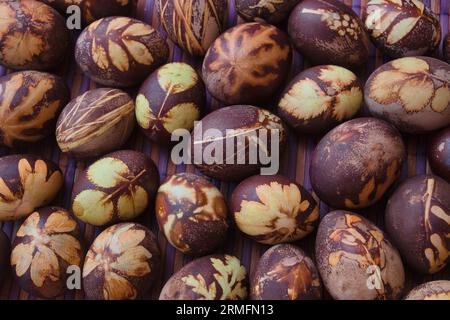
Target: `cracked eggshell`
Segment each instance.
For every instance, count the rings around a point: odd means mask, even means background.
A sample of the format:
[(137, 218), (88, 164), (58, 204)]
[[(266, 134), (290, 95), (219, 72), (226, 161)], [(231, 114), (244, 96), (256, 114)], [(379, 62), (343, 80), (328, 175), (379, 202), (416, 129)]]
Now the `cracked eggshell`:
[(300, 0), (235, 0), (236, 9), (240, 16), (249, 21), (266, 22), (272, 24), (278, 24), (284, 22), (288, 17), (291, 11), (294, 7)]
[(47, 73), (35, 71), (21, 71), (0, 77), (0, 144), (10, 147), (21, 146), (40, 140), (51, 134), (54, 129), (54, 125), (61, 109), (69, 101), (70, 93), (63, 79), (57, 76)]
[(11, 261), (14, 276), (22, 289), (41, 298), (55, 298), (63, 294), (66, 290), (67, 286), (66, 282), (69, 275), (67, 271), (70, 265), (81, 268), (84, 257), (84, 251), (81, 232), (77, 222), (67, 210), (57, 207), (47, 207), (39, 209), (26, 218), (18, 230), (12, 246)]
[(8, 237), (3, 231), (4, 230), (0, 229), (0, 285), (2, 285), (4, 280), (9, 273), (10, 271), (10, 252), (11, 248), (10, 241)]
[(223, 0), (160, 0), (155, 1), (161, 23), (169, 38), (173, 41), (185, 51), (194, 56), (204, 56), (213, 41), (226, 29), (227, 23), (227, 1)]
[(450, 124), (450, 65), (437, 59), (426, 57), (406, 57), (389, 62), (377, 69), (368, 79), (365, 88), (365, 101), (372, 115), (386, 120), (392, 123), (401, 131), (408, 133), (424, 133), (442, 128)]
[(142, 297), (151, 287), (159, 272), (161, 265), (161, 255), (156, 238), (152, 232), (142, 225), (134, 223), (119, 223), (108, 228), (99, 234), (92, 244), (86, 256), (82, 274), (83, 286), (86, 298), (90, 300), (133, 300)]
[(449, 32), (444, 39), (443, 44), (443, 52), (444, 60), (448, 63), (450, 64), (450, 32)]
[(316, 65), (321, 64), (328, 64), (339, 65), (351, 69), (355, 69), (364, 65), (368, 59), (369, 55), (369, 39), (359, 18), (351, 8), (337, 0), (302, 0), (294, 9), (289, 17), (288, 26), (288, 32), (295, 46), (299, 52), (311, 62)]
[(48, 204), (53, 200), (63, 185), (63, 180), (62, 173), (58, 166), (51, 161), (42, 159), (34, 155), (24, 154), (4, 156), (0, 158), (0, 221), (11, 220), (16, 220), (31, 213), (37, 208)]
[(363, 102), (363, 88), (356, 75), (351, 71), (341, 67), (332, 65), (323, 65), (314, 67), (303, 71), (295, 77), (285, 89), (278, 104), (277, 113), (282, 119), (298, 132), (303, 133), (318, 133), (326, 131), (330, 129), (338, 124), (351, 118), (358, 112)]
[(23, 0), (19, 1), (4, 1), (0, 2), (0, 20), (2, 24), (0, 32), (0, 63), (9, 68), (19, 70), (29, 69), (42, 70), (47, 70), (60, 65), (69, 46), (70, 36), (63, 17), (59, 13), (49, 6), (43, 3), (32, 0)]
[(224, 244), (227, 234), (228, 227), (227, 208), (225, 200), (221, 192), (210, 182), (203, 177), (188, 173), (179, 173), (169, 177), (161, 184), (156, 197), (156, 215), (160, 230), (163, 231), (168, 241), (177, 249), (185, 254), (202, 255), (213, 252), (215, 249)]
[(245, 268), (237, 257), (225, 254), (216, 254), (194, 260), (183, 267), (177, 272), (167, 281), (162, 290), (159, 299), (162, 300), (245, 300), (247, 297), (247, 277)]
[(172, 144), (171, 137), (173, 132), (178, 129), (192, 130), (195, 121), (199, 120), (205, 105), (206, 97), (206, 93), (204, 85), (200, 77), (195, 70), (189, 64), (181, 62), (175, 62), (164, 65), (152, 73), (142, 85), (138, 93), (136, 100), (136, 117), (139, 125), (146, 136), (154, 142), (164, 144)]
[(411, 290), (409, 294), (405, 298), (405, 300), (450, 300), (450, 281), (446, 280), (439, 280), (435, 281), (432, 281), (422, 284)]
[(369, 34), (373, 43), (381, 50), (390, 57), (397, 58), (408, 56), (417, 56), (424, 55), (433, 51), (439, 46), (442, 34), (440, 24), (438, 19), (430, 9), (420, 0), (369, 0), (366, 5), (362, 17), (365, 27)]
[(130, 96), (125, 92), (117, 89), (103, 88), (88, 91), (74, 99), (63, 109), (58, 119), (56, 127), (56, 139), (59, 146), (62, 151), (73, 155), (79, 159), (92, 158), (119, 148), (127, 141), (131, 134), (135, 124), (135, 112), (134, 103)]
[(339, 208), (358, 209), (370, 206), (380, 200), (389, 188), (398, 179), (405, 156), (405, 147), (400, 134), (393, 126), (386, 122), (375, 118), (357, 118), (346, 122), (336, 127), (321, 139), (314, 151), (312, 156), (310, 174), (312, 186), (319, 198), (333, 208)]
[[(272, 156), (272, 152), (279, 152), (283, 150), (286, 143), (286, 132), (281, 119), (269, 111), (252, 106), (246, 105), (238, 105), (221, 108), (209, 114), (196, 124), (192, 133), (191, 145), (192, 151), (192, 161), (204, 175), (226, 181), (238, 181), (255, 174), (264, 166), (259, 159), (256, 164), (250, 164), (249, 157), (249, 148), (257, 149), (258, 153), (268, 149), (268, 154)], [(264, 132), (267, 134), (267, 144), (261, 139), (257, 143), (255, 138), (250, 140), (252, 134), (261, 138)], [(246, 164), (238, 164), (237, 155), (245, 155)], [(235, 143), (234, 153), (230, 155), (226, 145)], [(272, 135), (279, 138), (279, 148), (274, 148), (275, 142), (271, 138)], [(214, 150), (219, 150), (223, 150), (222, 157), (214, 154)], [(238, 142), (245, 139), (242, 147), (237, 149)]]
[(238, 25), (228, 30), (215, 40), (208, 50), (204, 59), (202, 71), (204, 81), (208, 90), (215, 98), (228, 105), (237, 104), (255, 104), (266, 103), (274, 97), (288, 76), (292, 60), (292, 50), (288, 37), (280, 30), (274, 26), (264, 23), (252, 22)]
[(101, 226), (121, 221), (126, 221), (134, 219), (145, 211), (147, 207), (153, 203), (159, 183), (159, 175), (156, 167), (152, 160), (140, 152), (129, 150), (121, 150), (106, 155), (93, 163), (84, 170), (78, 178), (73, 188), (71, 209), (75, 216), (84, 222), (97, 226)]
[(94, 81), (103, 85), (117, 87), (128, 87), (140, 84), (150, 73), (167, 61), (169, 53), (168, 46), (161, 34), (151, 26), (136, 19), (125, 17), (107, 17), (94, 22), (84, 29), (77, 41), (75, 51), (75, 58), (82, 71)]
[(420, 175), (407, 180), (396, 190), (387, 203), (385, 218), (385, 227), (393, 242), (398, 248), (408, 265), (418, 272), (426, 274), (433, 274), (443, 269), (450, 260), (450, 241), (448, 237), (450, 230), (450, 185), (444, 180), (436, 176), (426, 175)]
[(318, 224), (319, 214), (319, 208), (317, 203), (308, 191), (298, 184), (281, 175), (257, 175), (248, 178), (241, 182), (232, 193), (231, 202), (231, 207), (237, 227), (247, 236), (263, 244), (275, 244), (295, 241), (303, 238), (312, 232)]
[(317, 266), (325, 286), (333, 298), (339, 300), (388, 300), (401, 298), (405, 279), (405, 274), (399, 253), (386, 238), (385, 234), (371, 222), (359, 215), (346, 211), (331, 211), (321, 221), (317, 234), (315, 251)]
[(255, 271), (251, 276), (250, 291), (250, 300), (320, 300), (322, 296), (322, 289), (319, 274), (312, 260), (299, 248), (293, 245), (287, 244), (282, 244), (271, 247), (261, 257)]
[(450, 182), (450, 128), (446, 128), (434, 134), (431, 138), (431, 140), (428, 145), (428, 150), (427, 152), (429, 164), (432, 169), (434, 173), (443, 178), (448, 182)]

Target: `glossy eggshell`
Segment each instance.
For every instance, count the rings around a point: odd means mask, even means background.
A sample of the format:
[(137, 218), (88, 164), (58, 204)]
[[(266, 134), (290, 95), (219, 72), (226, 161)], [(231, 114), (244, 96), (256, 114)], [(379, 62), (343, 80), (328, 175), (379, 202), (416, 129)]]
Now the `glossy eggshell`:
[(7, 235), (0, 228), (0, 285), (2, 285), (5, 278), (6, 278), (10, 271), (10, 249), (11, 251), (10, 241)]
[(444, 39), (443, 44), (443, 55), (446, 62), (450, 64), (450, 32), (449, 32)]
[(173, 41), (185, 51), (194, 56), (204, 56), (213, 41), (226, 29), (227, 23), (227, 0), (159, 0), (155, 1), (161, 24), (170, 39)]
[(291, 11), (294, 7), (300, 0), (235, 0), (236, 9), (240, 16), (247, 20), (253, 21), (266, 22), (272, 24), (278, 24), (284, 22), (288, 17)]
[(199, 75), (189, 64), (181, 62), (175, 62), (164, 65), (152, 73), (141, 86), (136, 99), (136, 117), (139, 125), (146, 136), (156, 143), (167, 144), (171, 144), (171, 136), (174, 131), (178, 129), (185, 129), (190, 131), (194, 125), (194, 121), (199, 120), (205, 105), (206, 93), (204, 85)]
[(4, 1), (0, 2), (0, 18), (2, 25), (0, 32), (0, 63), (8, 68), (22, 70), (27, 69), (46, 70), (60, 65), (69, 46), (70, 35), (63, 18), (59, 13), (49, 6), (40, 2), (32, 0), (22, 0), (20, 1)]
[(151, 287), (159, 272), (161, 265), (161, 256), (156, 237), (152, 232), (142, 225), (134, 223), (119, 223), (108, 228), (98, 235), (92, 244), (85, 258), (82, 277), (85, 297), (90, 300), (130, 300), (142, 297)]
[(48, 204), (53, 200), (63, 185), (63, 178), (61, 170), (51, 161), (42, 159), (34, 155), (24, 154), (4, 156), (0, 158), (0, 221), (11, 220), (15, 220), (25, 216), (31, 213), (37, 208)]
[(96, 21), (83, 30), (77, 41), (75, 51), (75, 58), (82, 71), (94, 81), (103, 85), (117, 87), (127, 87), (140, 84), (150, 73), (167, 61), (169, 52), (167, 44), (161, 34), (151, 26), (136, 19), (124, 17), (107, 17)]
[(317, 300), (321, 299), (322, 293), (321, 283), (319, 274), (312, 260), (298, 247), (288, 244), (282, 244), (271, 247), (261, 257), (255, 271), (251, 276), (250, 288), (250, 300)]
[(183, 267), (177, 272), (167, 281), (162, 290), (159, 299), (162, 300), (245, 300), (247, 297), (247, 281), (246, 270), (237, 257), (225, 254), (215, 254), (194, 260)]
[(411, 290), (409, 294), (405, 298), (405, 300), (450, 300), (450, 281), (446, 280), (435, 280), (437, 281), (432, 281), (422, 284)]
[(363, 66), (366, 62), (369, 56), (369, 39), (359, 18), (348, 6), (337, 0), (302, 0), (294, 9), (289, 17), (288, 26), (288, 32), (295, 46), (299, 52), (313, 64), (328, 64), (339, 65), (350, 69), (354, 69)]
[(385, 223), (386, 229), (392, 240), (399, 250), (408, 265), (418, 272), (432, 274), (442, 270), (450, 260), (450, 241), (448, 237), (450, 230), (450, 185), (444, 180), (436, 176), (427, 175), (420, 175), (407, 180), (396, 190), (389, 200), (386, 208)]
[(428, 157), (428, 162), (434, 173), (443, 178), (448, 182), (450, 182), (450, 128), (446, 128), (436, 133), (432, 136), (430, 141), (428, 145), (428, 149), (427, 153)]
[(155, 211), (160, 230), (163, 231), (168, 241), (177, 249), (185, 254), (202, 255), (213, 252), (218, 247), (224, 244), (227, 234), (228, 227), (227, 208), (225, 200), (221, 192), (210, 182), (203, 177), (188, 173), (179, 173), (169, 177), (161, 184), (156, 197), (156, 207)]
[(422, 1), (416, 0), (369, 0), (363, 12), (363, 19), (365, 27), (375, 45), (386, 54), (391, 57), (395, 58), (424, 55), (435, 50), (439, 45), (441, 38), (441, 27), (438, 19), (431, 10)]
[(13, 243), (11, 255), (11, 264), (14, 276), (19, 284), (25, 291), (43, 298), (54, 298), (63, 294), (67, 289), (68, 267), (73, 266), (81, 268), (84, 257), (84, 251), (81, 231), (76, 221), (69, 212), (62, 208), (56, 207), (45, 207), (33, 212), (22, 224), (19, 228)]
[(288, 76), (292, 58), (292, 51), (288, 37), (279, 29), (271, 25), (255, 22), (241, 24), (228, 30), (214, 41), (206, 54), (203, 64), (202, 73), (207, 89), (215, 98), (228, 105), (237, 104), (256, 104), (265, 103), (273, 98)]
[[(249, 151), (250, 147), (260, 150), (270, 149), (268, 153), (271, 157), (273, 152), (282, 151), (286, 143), (286, 133), (282, 120), (269, 111), (252, 106), (246, 105), (238, 105), (221, 108), (209, 114), (196, 124), (192, 133), (192, 157), (193, 162), (202, 173), (211, 177), (226, 181), (238, 181), (255, 174), (264, 166), (261, 161), (251, 164), (249, 160)], [(267, 145), (264, 141), (254, 142), (245, 141), (246, 148), (237, 149), (238, 140), (235, 136), (246, 137), (242, 133), (243, 131), (250, 134), (254, 133), (261, 137), (262, 132), (267, 132)], [(217, 161), (213, 158), (209, 160), (210, 153), (216, 149), (220, 150), (222, 148), (223, 152), (223, 157)], [(271, 135), (277, 136), (279, 141), (279, 151), (274, 147), (275, 141), (272, 145)], [(230, 144), (235, 143), (234, 154), (227, 154), (227, 143)], [(245, 164), (238, 164), (237, 156), (245, 155)], [(199, 161), (195, 159), (196, 155), (200, 158)], [(232, 162), (232, 164), (227, 163), (227, 159)], [(208, 165), (208, 161), (213, 162)]]
[(374, 118), (357, 118), (343, 123), (332, 130), (320, 140), (313, 153), (311, 162), (310, 175), (312, 186), (319, 198), (333, 208), (343, 208), (354, 209), (367, 207), (379, 201), (388, 189), (398, 179), (405, 156), (405, 147), (399, 132), (387, 122)]
[(408, 57), (395, 60), (385, 64), (376, 70), (367, 81), (365, 88), (365, 101), (372, 115), (389, 121), (401, 131), (409, 133), (423, 133), (442, 128), (450, 124), (450, 65), (437, 59), (426, 57)]
[(298, 184), (281, 175), (257, 175), (248, 178), (241, 182), (232, 193), (231, 202), (231, 207), (237, 227), (247, 236), (261, 243), (268, 244), (275, 244), (296, 241), (306, 236), (312, 232), (318, 224), (319, 214), (319, 208), (317, 203), (308, 191)]
[(363, 102), (363, 88), (356, 75), (349, 70), (338, 66), (327, 65), (307, 69), (298, 74), (285, 89), (278, 104), (278, 113), (282, 119), (297, 131), (301, 133), (318, 133), (326, 131), (340, 123), (353, 117), (359, 110)]
[(339, 300), (384, 300), (399, 299), (402, 295), (405, 279), (404, 269), (399, 253), (386, 238), (385, 234), (371, 222), (359, 215), (346, 211), (332, 211), (321, 220), (316, 239), (316, 257), (317, 267), (321, 275), (324, 285), (333, 298)]
[(101, 88), (88, 91), (74, 99), (63, 109), (58, 119), (56, 127), (56, 139), (59, 146), (62, 151), (71, 154), (80, 159), (94, 157), (119, 148), (127, 141), (131, 134), (135, 124), (135, 110), (134, 103), (130, 96), (125, 92), (117, 89)]
[(121, 221), (132, 220), (144, 212), (148, 206), (153, 203), (159, 183), (158, 171), (152, 160), (140, 152), (129, 150), (121, 150), (106, 155), (88, 166), (79, 176), (73, 188), (71, 208), (76, 217), (83, 221), (96, 226), (101, 226)]
[(22, 71), (9, 74), (0, 78), (0, 143), (9, 147), (19, 146), (40, 140), (52, 133), (54, 129), (54, 125), (61, 109), (69, 101), (70, 93), (62, 78), (51, 74), (35, 71)]

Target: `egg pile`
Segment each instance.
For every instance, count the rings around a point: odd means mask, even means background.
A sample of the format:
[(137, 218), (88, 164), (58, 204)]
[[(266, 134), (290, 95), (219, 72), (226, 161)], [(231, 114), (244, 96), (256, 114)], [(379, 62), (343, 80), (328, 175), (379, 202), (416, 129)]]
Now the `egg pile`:
[[(0, 286), (11, 277), (26, 293), (45, 299), (61, 298), (67, 291), (68, 274), (78, 267), (85, 299), (120, 300), (147, 298), (151, 289), (158, 299), (257, 300), (380, 299), (450, 299), (450, 278), (444, 272), (450, 261), (450, 35), (444, 36), (438, 19), (429, 7), (417, 0), (368, 0), (360, 18), (349, 6), (338, 0), (229, 1), (217, 0), (152, 0), (161, 25), (152, 27), (141, 18), (143, 7), (126, 0), (78, 0), (82, 32), (72, 32), (66, 23), (66, 11), (73, 1), (59, 0), (0, 1), (0, 64), (12, 71), (0, 78), (0, 144), (6, 151), (0, 159), (0, 222), (18, 221), (13, 233), (0, 231)], [(172, 174), (148, 155), (148, 146), (162, 154), (173, 153), (180, 138), (190, 138), (187, 146), (218, 161), (199, 161), (194, 154), (182, 154), (188, 168)], [(430, 135), (427, 153), (431, 170), (426, 174), (407, 177), (409, 141)], [(294, 144), (310, 139), (317, 142), (310, 157), (305, 157), (305, 176), (286, 175), (285, 155)], [(226, 245), (241, 235), (265, 252), (252, 268)], [(80, 93), (59, 75), (69, 59), (92, 83)], [(177, 270), (165, 270), (166, 244), (191, 261)], [(369, 75), (366, 68), (373, 45), (390, 58)], [(435, 281), (423, 283), (408, 293), (407, 275), (435, 275)], [(48, 159), (39, 149), (56, 143), (62, 151)], [(267, 156), (282, 163), (274, 174), (265, 174)], [(240, 161), (241, 150), (249, 160), (255, 146), (265, 152), (251, 162)], [(229, 10), (240, 14), (239, 24), (227, 29)], [(369, 219), (373, 208), (385, 217), (382, 226)], [(84, 237), (85, 225), (98, 228), (95, 240)], [(174, 55), (175, 45), (189, 57), (181, 61)], [(306, 250), (305, 239), (313, 239), (315, 250)], [(76, 174), (66, 170), (68, 160), (76, 165)], [(302, 57), (303, 70), (296, 73), (298, 56)], [(231, 146), (231, 155), (216, 151)], [(139, 152), (129, 142), (140, 141)], [(165, 274), (171, 277), (164, 283), (159, 283)], [(270, 136), (266, 143), (258, 137)]]

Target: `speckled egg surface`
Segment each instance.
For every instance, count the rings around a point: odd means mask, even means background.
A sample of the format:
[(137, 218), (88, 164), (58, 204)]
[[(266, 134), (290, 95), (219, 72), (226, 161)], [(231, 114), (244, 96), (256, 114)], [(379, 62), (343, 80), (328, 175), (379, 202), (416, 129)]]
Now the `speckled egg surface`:
[(438, 280), (434, 281), (427, 282), (418, 286), (412, 290), (410, 292), (405, 298), (407, 300), (450, 300), (450, 281), (446, 280)]

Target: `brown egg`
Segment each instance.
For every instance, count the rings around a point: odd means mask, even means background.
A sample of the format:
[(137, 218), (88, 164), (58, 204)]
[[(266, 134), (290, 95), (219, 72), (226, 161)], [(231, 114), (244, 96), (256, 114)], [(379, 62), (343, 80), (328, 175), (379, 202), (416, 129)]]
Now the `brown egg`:
[(449, 31), (444, 39), (443, 44), (443, 55), (446, 62), (450, 64), (450, 33)]
[(409, 133), (424, 133), (445, 127), (450, 125), (450, 66), (440, 60), (428, 57), (406, 57), (386, 63), (374, 72), (367, 81), (365, 89), (365, 101), (372, 115), (388, 120), (400, 130)]
[(428, 149), (427, 153), (428, 157), (428, 162), (434, 173), (443, 178), (448, 182), (450, 182), (450, 128), (446, 128), (434, 134), (431, 138), (431, 140), (428, 144)]
[(366, 29), (369, 33), (375, 45), (386, 54), (392, 57), (397, 58), (408, 56), (417, 56), (424, 55), (433, 51), (438, 47), (441, 39), (441, 27), (438, 19), (429, 8), (425, 6), (423, 2), (418, 0), (369, 0), (363, 12), (363, 19)]
[(5, 156), (0, 158), (0, 221), (11, 220), (16, 220), (25, 216), (31, 213), (37, 208), (49, 204), (55, 197), (63, 185), (63, 178), (61, 170), (52, 161), (44, 160), (34, 155), (22, 154)]
[(308, 191), (298, 184), (281, 175), (257, 175), (246, 179), (240, 183), (232, 193), (231, 203), (231, 207), (237, 227), (245, 234), (251, 238), (261, 243), (268, 244), (275, 244), (295, 241), (300, 239), (311, 233), (315, 228), (318, 222), (319, 216), (319, 208), (317, 203)]
[(180, 173), (168, 177), (161, 185), (158, 191), (156, 199), (156, 207), (155, 211), (160, 230), (163, 231), (168, 241), (177, 249), (185, 254), (202, 255), (213, 252), (216, 248), (224, 243), (226, 239), (228, 227), (226, 202), (222, 194), (212, 183), (200, 176), (188, 173)]
[(294, 9), (289, 17), (288, 30), (290, 36), (297, 50), (309, 61), (315, 65), (322, 64), (330, 64), (342, 66), (351, 69), (359, 68), (365, 64), (369, 56), (369, 39), (359, 18), (350, 7), (337, 0), (302, 0)]
[(167, 145), (171, 143), (171, 136), (178, 129), (185, 129), (190, 131), (194, 125), (194, 121), (199, 120), (205, 104), (206, 94), (204, 85), (201, 79), (195, 70), (189, 64), (181, 62), (175, 62), (164, 65), (151, 74), (142, 85), (136, 99), (136, 116), (138, 123), (145, 135), (154, 142)]
[(321, 299), (322, 293), (321, 283), (319, 274), (313, 262), (301, 249), (289, 244), (281, 244), (272, 247), (263, 254), (260, 259), (255, 272), (251, 275), (250, 296), (250, 300), (316, 300)]
[(34, 71), (21, 71), (23, 72), (11, 73), (0, 78), (0, 143), (9, 147), (26, 144), (40, 140), (49, 135), (54, 129), (54, 125), (61, 109), (68, 102), (70, 94), (68, 89), (64, 82), (60, 77), (46, 73)]
[(450, 260), (450, 241), (448, 236), (450, 232), (450, 185), (442, 179), (436, 176), (419, 175), (404, 182), (393, 194), (389, 200), (386, 208), (385, 223), (386, 230), (404, 258), (406, 263), (418, 272), (433, 274), (443, 269)]
[(292, 52), (288, 37), (282, 31), (271, 25), (256, 22), (240, 24), (228, 30), (215, 40), (209, 49), (204, 59), (202, 73), (208, 91), (217, 99), (228, 105), (235, 104), (254, 104), (265, 103), (272, 98), (283, 84), (288, 75), (292, 57)]
[(145, 227), (139, 224), (133, 223), (121, 223), (109, 227), (99, 234), (92, 244), (86, 256), (83, 269), (83, 288), (87, 299), (94, 300), (130, 300), (142, 297), (151, 287), (159, 271), (161, 260), (161, 256), (157, 241), (153, 233)]
[(98, 84), (117, 87), (127, 87), (140, 84), (150, 73), (167, 61), (169, 52), (167, 44), (161, 34), (151, 26), (136, 19), (124, 17), (108, 17), (96, 21), (83, 30), (76, 43), (75, 54), (76, 61), (85, 74)]
[(10, 267), (10, 241), (8, 237), (3, 231), (4, 230), (0, 229), (0, 286), (4, 284), (2, 283), (9, 273)]
[(101, 88), (88, 91), (74, 99), (65, 107), (59, 117), (56, 127), (56, 139), (61, 151), (69, 153), (80, 159), (94, 157), (119, 148), (127, 141), (131, 134), (135, 124), (135, 110), (133, 101), (127, 93), (117, 89)]
[(84, 256), (81, 231), (76, 221), (69, 212), (62, 208), (56, 207), (46, 207), (33, 212), (22, 224), (19, 228), (12, 246), (11, 259), (11, 264), (13, 268), (13, 273), (19, 284), (25, 291), (43, 298), (54, 298), (64, 293), (67, 288), (68, 268), (73, 266), (81, 269)]
[(289, 14), (294, 7), (300, 0), (235, 0), (236, 9), (240, 16), (247, 20), (253, 21), (266, 22), (272, 24), (278, 24), (283, 22), (289, 15)]
[(399, 299), (402, 295), (405, 278), (404, 270), (399, 253), (386, 238), (383, 232), (371, 222), (359, 215), (346, 211), (334, 211), (327, 214), (321, 221), (316, 238), (316, 256), (317, 266), (322, 278), (324, 285), (333, 298), (339, 300), (382, 300)]
[(439, 280), (435, 281), (432, 281), (422, 284), (411, 290), (409, 294), (404, 298), (407, 300), (450, 300), (450, 281), (446, 280)]
[(227, 0), (158, 0), (155, 1), (162, 26), (167, 33), (168, 37), (185, 51), (192, 55), (199, 56), (204, 56), (212, 42), (225, 30), (227, 22)]
[(346, 122), (331, 130), (317, 145), (312, 155), (310, 173), (312, 187), (322, 201), (334, 208), (343, 208), (354, 209), (367, 207), (379, 201), (389, 188), (398, 179), (405, 156), (405, 147), (400, 134), (394, 127), (384, 121), (373, 118), (358, 118)]
[(358, 79), (354, 73), (342, 67), (330, 65), (325, 65), (307, 69), (298, 74), (285, 89), (278, 104), (278, 113), (282, 119), (297, 131), (301, 133), (317, 133), (326, 131), (338, 124), (353, 117), (359, 110), (363, 102), (363, 89)]
[(143, 153), (131, 150), (121, 150), (106, 155), (93, 163), (82, 172), (74, 185), (72, 193), (72, 210), (76, 217), (85, 222), (97, 226), (101, 226), (121, 221), (131, 220), (142, 214), (153, 201), (159, 184), (159, 177), (157, 169), (152, 160), (146, 157)]
[(200, 258), (189, 263), (183, 267), (167, 281), (162, 290), (159, 299), (162, 300), (245, 300), (247, 297), (247, 290), (246, 283), (247, 281), (246, 270), (237, 257), (225, 254), (217, 254)]
[(32, 0), (23, 0), (19, 1), (0, 1), (0, 18), (1, 22), (0, 37), (0, 63), (8, 68), (22, 70), (27, 69), (46, 70), (60, 65), (69, 46), (70, 34), (65, 24), (65, 20), (52, 8), (40, 2)]

